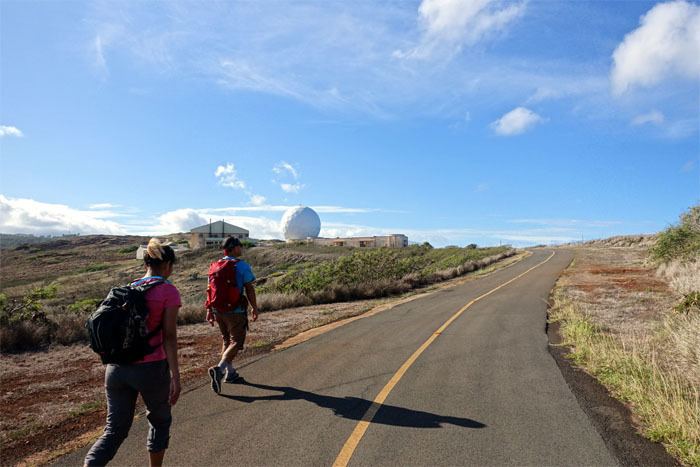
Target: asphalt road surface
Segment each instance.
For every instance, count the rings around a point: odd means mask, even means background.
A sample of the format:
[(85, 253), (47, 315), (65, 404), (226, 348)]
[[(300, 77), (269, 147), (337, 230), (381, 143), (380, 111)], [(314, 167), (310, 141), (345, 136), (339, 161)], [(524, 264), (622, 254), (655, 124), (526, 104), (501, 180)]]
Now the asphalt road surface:
[[(225, 385), (220, 397), (213, 393), (208, 384), (183, 396), (175, 408), (171, 443), (165, 459), (168, 465), (331, 465), (348, 461), (349, 465), (617, 465), (572, 394), (548, 351), (545, 330), (546, 301), (557, 276), (571, 261), (571, 253), (538, 250), (523, 261), (485, 277), (425, 297), (341, 327), (287, 350), (271, 353), (240, 369), (248, 385)], [(144, 417), (138, 419), (112, 465), (147, 465), (145, 446), (147, 424)], [(58, 465), (80, 465), (88, 447), (58, 460)], [(435, 333), (460, 310), (464, 311), (447, 328)], [(373, 403), (379, 395), (386, 398), (382, 404)]]

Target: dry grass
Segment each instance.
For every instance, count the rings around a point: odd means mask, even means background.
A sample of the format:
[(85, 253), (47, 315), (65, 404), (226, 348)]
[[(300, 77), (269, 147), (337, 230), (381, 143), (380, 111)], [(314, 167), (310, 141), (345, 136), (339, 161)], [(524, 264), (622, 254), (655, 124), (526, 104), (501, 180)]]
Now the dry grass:
[[(662, 442), (671, 453), (687, 465), (700, 466), (700, 395), (698, 387), (676, 369), (660, 365), (658, 356), (667, 352), (667, 348), (655, 346), (655, 339), (640, 337), (623, 343), (621, 339), (608, 333), (598, 325), (579, 307), (558, 297), (551, 315), (552, 321), (560, 321), (565, 344), (573, 347), (570, 356), (575, 363), (583, 367), (602, 382), (616, 397), (630, 404), (633, 412), (640, 418), (644, 434), (652, 440)], [(675, 332), (688, 324), (700, 327), (700, 318), (692, 323), (673, 321), (666, 325)], [(697, 352), (694, 363), (697, 369)], [(688, 343), (683, 337), (684, 345)]]
[(576, 259), (559, 280), (554, 292), (555, 304), (551, 311), (551, 320), (560, 321), (564, 342), (572, 347), (572, 359), (601, 381), (617, 397), (629, 403), (631, 409), (639, 418), (643, 433), (651, 439), (661, 441), (673, 455), (686, 464), (700, 466), (700, 402), (698, 390), (700, 384), (700, 313), (679, 314), (673, 310), (679, 296), (673, 278), (682, 278), (679, 284), (684, 284), (692, 268), (676, 266), (658, 272), (647, 263), (647, 248), (589, 247), (578, 249)]
[(681, 294), (685, 295), (696, 291), (700, 291), (700, 260), (694, 261), (684, 261), (677, 259), (660, 265), (657, 270), (657, 275), (665, 279), (674, 290)]

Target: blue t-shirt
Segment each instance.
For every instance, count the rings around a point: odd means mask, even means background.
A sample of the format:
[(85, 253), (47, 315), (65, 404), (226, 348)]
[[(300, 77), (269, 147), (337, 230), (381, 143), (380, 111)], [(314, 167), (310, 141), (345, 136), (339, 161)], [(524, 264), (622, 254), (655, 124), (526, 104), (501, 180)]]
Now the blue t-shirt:
[[(236, 283), (243, 296), (245, 294), (245, 290), (244, 286), (252, 282), (256, 279), (249, 264), (242, 260), (238, 260), (236, 264)], [(235, 308), (232, 312), (237, 313), (242, 313), (246, 312), (239, 307)], [(222, 259), (229, 260), (237, 260), (237, 258), (230, 256), (226, 256)]]

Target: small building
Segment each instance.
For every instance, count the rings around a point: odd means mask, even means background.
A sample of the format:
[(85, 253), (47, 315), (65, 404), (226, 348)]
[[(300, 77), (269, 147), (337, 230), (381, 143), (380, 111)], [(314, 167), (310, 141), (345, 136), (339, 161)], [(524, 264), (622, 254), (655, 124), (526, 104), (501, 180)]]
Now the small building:
[(307, 238), (306, 243), (324, 246), (339, 246), (365, 248), (376, 248), (380, 247), (401, 248), (408, 246), (408, 236), (401, 234), (393, 234), (384, 236), (335, 238)]
[(198, 227), (194, 228), (190, 231), (190, 239), (189, 244), (192, 249), (196, 249), (210, 247), (221, 247), (224, 239), (230, 236), (242, 240), (249, 239), (249, 231), (240, 227), (233, 225), (221, 220)]

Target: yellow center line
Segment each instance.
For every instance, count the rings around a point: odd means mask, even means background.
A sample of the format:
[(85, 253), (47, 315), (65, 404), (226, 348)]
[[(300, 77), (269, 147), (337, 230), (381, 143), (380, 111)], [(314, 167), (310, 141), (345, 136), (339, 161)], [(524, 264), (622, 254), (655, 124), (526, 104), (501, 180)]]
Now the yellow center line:
[(335, 467), (345, 467), (349, 462), (356, 449), (377, 412), (380, 408), (390, 393), (406, 372), (418, 358), (447, 327), (458, 318), (461, 314), (475, 303), (488, 296), (525, 275), (535, 269), (549, 261), (555, 255), (554, 251), (548, 258), (513, 278), (489, 291), (472, 300), (462, 307), (443, 324), (408, 358), (377, 395), (369, 409), (365, 413), (361, 420), (359, 421), (338, 455), (333, 465)]

